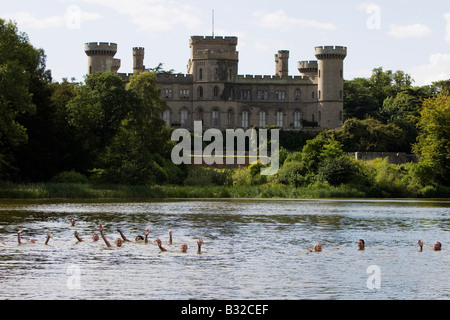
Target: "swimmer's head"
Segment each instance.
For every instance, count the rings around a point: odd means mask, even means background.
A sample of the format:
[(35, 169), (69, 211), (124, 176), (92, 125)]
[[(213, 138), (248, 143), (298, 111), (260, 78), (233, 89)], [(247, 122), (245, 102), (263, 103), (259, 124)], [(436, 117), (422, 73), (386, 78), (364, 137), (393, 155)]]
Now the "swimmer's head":
[(442, 246), (440, 242), (436, 242), (434, 245), (433, 249), (436, 251), (442, 250), (441, 249)]
[(187, 244), (183, 243), (181, 246), (181, 252), (186, 253), (188, 249), (188, 248)]
[(136, 237), (135, 240), (136, 241), (143, 241), (144, 239), (144, 237), (140, 235)]
[(99, 236), (96, 234), (94, 234), (92, 238), (94, 242), (99, 240)]
[(316, 243), (314, 247), (314, 250), (318, 252), (321, 252), (322, 250), (322, 244), (320, 243)]
[(364, 250), (365, 244), (365, 243), (363, 239), (359, 239), (358, 242), (358, 249), (360, 250)]
[(115, 240), (115, 243), (117, 247), (121, 247), (122, 245), (122, 239), (118, 238)]

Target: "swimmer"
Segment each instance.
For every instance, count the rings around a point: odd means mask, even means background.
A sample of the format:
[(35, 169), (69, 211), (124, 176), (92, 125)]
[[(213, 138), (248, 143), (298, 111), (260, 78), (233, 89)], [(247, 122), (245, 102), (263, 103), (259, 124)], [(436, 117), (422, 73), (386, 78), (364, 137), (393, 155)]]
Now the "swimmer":
[(308, 247), (307, 250), (309, 250), (311, 252), (321, 252), (322, 250), (322, 245), (321, 243), (317, 243), (313, 246), (315, 247), (313, 248)]
[(132, 242), (128, 239), (127, 239), (119, 228), (115, 229), (119, 232), (123, 240), (127, 242)]
[(188, 249), (188, 247), (186, 243), (183, 243), (181, 246), (181, 251), (182, 253), (186, 253)]
[(74, 227), (76, 222), (76, 220), (72, 218), (70, 222), (71, 226)]
[(365, 241), (363, 239), (359, 239), (357, 243), (358, 245), (358, 250), (364, 250), (365, 248)]
[(147, 245), (148, 241), (148, 236), (150, 232), (149, 229), (146, 229), (145, 233), (145, 237), (144, 241)]
[[(104, 241), (107, 246), (108, 247), (112, 247), (112, 246), (108, 240), (106, 238), (103, 232), (103, 227), (100, 223), (99, 227), (99, 231)], [(122, 245), (122, 239), (118, 238), (115, 241), (115, 243), (117, 247), (121, 247)]]
[(51, 235), (49, 231), (46, 231), (47, 238), (46, 239), (45, 243), (43, 244), (48, 245), (48, 243), (51, 237)]
[(166, 249), (163, 247), (162, 248), (162, 243), (160, 239), (159, 238), (155, 240), (155, 241), (160, 249), (161, 251), (165, 252), (168, 250)]
[[(130, 242), (132, 241), (128, 239), (127, 239), (120, 229), (118, 227), (117, 230), (120, 234), (123, 240), (123, 241)], [(144, 239), (144, 237), (140, 235), (138, 235), (135, 239), (136, 242), (143, 241)]]
[[(23, 229), (20, 229), (18, 232), (18, 238), (17, 236), (18, 242), (18, 244), (21, 245), (22, 243), (20, 235), (23, 231)], [(33, 243), (33, 244), (35, 243), (35, 239), (31, 238), (29, 239), (29, 243)]]
[[(440, 242), (436, 242), (433, 247), (433, 250), (436, 251), (440, 251), (442, 247), (442, 244)], [(420, 252), (424, 251), (423, 250), (423, 241), (419, 240), (418, 239), (419, 251)]]
[[(76, 231), (74, 231), (74, 234), (76, 238), (79, 242), (83, 242), (84, 240), (80, 237), (78, 232)], [(99, 237), (95, 232), (92, 237), (92, 240), (95, 242), (99, 240)]]
[(198, 247), (197, 253), (200, 254), (201, 252), (201, 247), (203, 243), (203, 241), (201, 238), (197, 241)]

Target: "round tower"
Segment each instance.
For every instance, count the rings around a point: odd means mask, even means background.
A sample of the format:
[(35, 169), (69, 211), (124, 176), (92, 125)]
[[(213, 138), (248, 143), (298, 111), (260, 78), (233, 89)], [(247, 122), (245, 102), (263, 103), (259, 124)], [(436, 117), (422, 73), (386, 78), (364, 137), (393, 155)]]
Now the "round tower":
[(117, 52), (117, 44), (113, 43), (105, 43), (103, 42), (99, 43), (95, 42), (85, 43), (85, 52), (88, 57), (88, 75), (97, 72), (113, 72), (114, 62), (113, 64), (114, 57)]
[(298, 67), (299, 73), (300, 71), (301, 76), (308, 77), (316, 77), (318, 74), (318, 62), (316, 61), (299, 61), (297, 65)]
[(347, 55), (347, 48), (340, 46), (315, 47), (315, 55), (318, 60), (318, 89), (319, 111), (318, 117), (319, 125), (323, 128), (337, 128), (343, 126), (343, 87), (344, 83), (343, 74), (343, 62)]
[(137, 47), (133, 48), (133, 68), (134, 74), (138, 74), (144, 71), (145, 69), (144, 63), (145, 49), (141, 47)]

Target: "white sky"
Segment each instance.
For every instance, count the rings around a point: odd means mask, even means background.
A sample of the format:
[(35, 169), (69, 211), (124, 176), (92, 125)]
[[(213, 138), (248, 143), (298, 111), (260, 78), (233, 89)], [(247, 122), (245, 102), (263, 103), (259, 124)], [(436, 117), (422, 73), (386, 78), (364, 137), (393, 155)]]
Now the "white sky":
[(116, 42), (119, 48), (116, 57), (122, 60), (121, 72), (132, 73), (132, 47), (146, 47), (145, 67), (155, 67), (161, 62), (166, 70), (173, 69), (178, 73), (186, 73), (186, 67), (189, 57), (189, 38), (194, 35), (212, 35), (212, 13), (214, 9), (216, 36), (239, 36), (238, 50), (240, 54), (239, 74), (270, 75), (275, 73), (274, 55), (280, 50), (290, 50), (290, 75), (298, 75), (297, 61), (314, 60), (314, 46), (339, 45), (348, 46), (348, 55), (345, 61), (345, 78), (369, 77), (373, 68), (381, 67), (385, 70), (402, 70), (412, 75), (416, 85), (428, 84), (433, 81), (450, 79), (450, 0), (382, 0), (370, 1), (359, 0), (323, 1), (281, 0), (275, 1), (257, 0), (124, 0), (43, 0), (39, 1), (21, 0), (9, 1), (1, 0), (0, 18), (16, 20), (20, 30), (28, 34), (33, 45), (46, 51), (47, 59), (47, 69), (51, 69), (54, 80), (59, 81), (64, 77), (81, 81), (87, 70), (87, 57), (84, 52), (84, 42)]

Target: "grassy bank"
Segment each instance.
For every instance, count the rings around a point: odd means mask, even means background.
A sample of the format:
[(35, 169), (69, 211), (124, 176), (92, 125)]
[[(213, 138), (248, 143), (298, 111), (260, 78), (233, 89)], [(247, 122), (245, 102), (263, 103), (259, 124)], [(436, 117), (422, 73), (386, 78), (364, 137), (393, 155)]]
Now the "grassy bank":
[(366, 196), (363, 192), (349, 186), (334, 187), (324, 184), (318, 184), (308, 187), (298, 188), (282, 185), (244, 186), (137, 186), (111, 185), (100, 185), (73, 183), (41, 183), (39, 184), (28, 184), (24, 185), (14, 184), (4, 184), (0, 186), (0, 199), (153, 199), (176, 198), (292, 198), (362, 198)]

